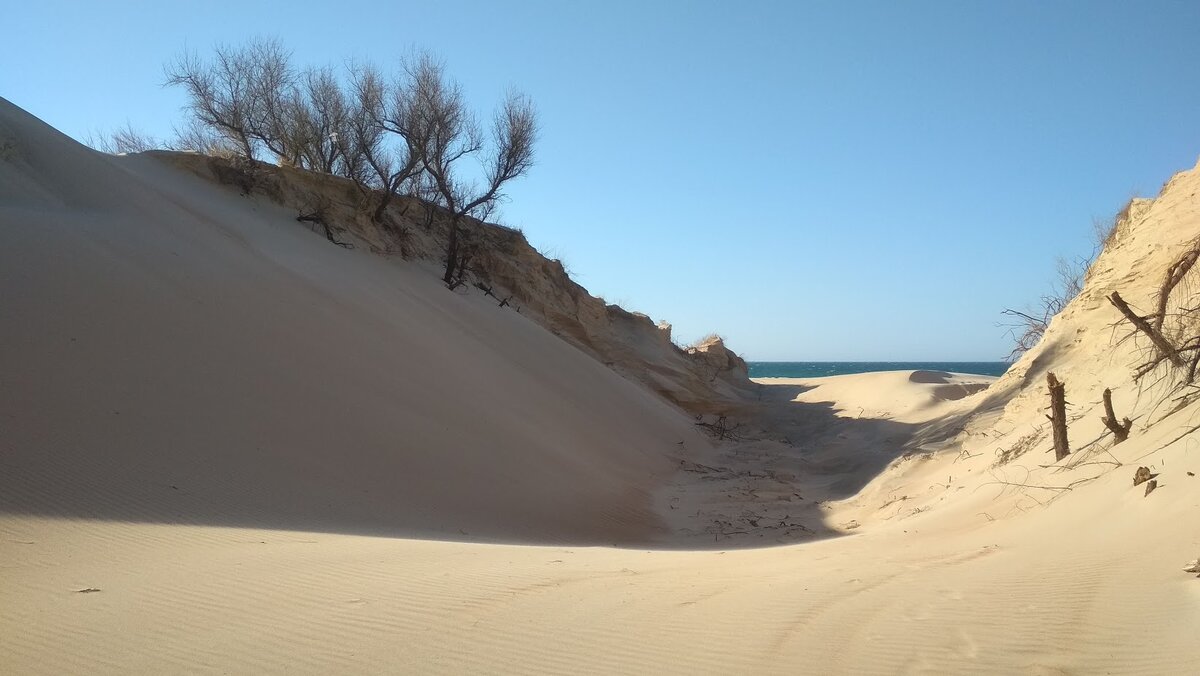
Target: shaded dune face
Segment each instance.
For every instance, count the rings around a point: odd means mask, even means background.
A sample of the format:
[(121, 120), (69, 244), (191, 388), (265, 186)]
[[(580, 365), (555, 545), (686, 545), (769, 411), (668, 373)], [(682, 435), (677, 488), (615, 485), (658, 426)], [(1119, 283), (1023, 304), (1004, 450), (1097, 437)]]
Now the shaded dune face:
[(909, 377), (909, 381), (914, 383), (929, 384), (942, 384), (947, 383), (952, 376), (949, 372), (917, 370), (912, 372)]
[(986, 390), (989, 385), (988, 383), (955, 383), (938, 386), (934, 388), (933, 394), (937, 399), (945, 400), (956, 401), (981, 391)]
[(610, 544), (655, 541), (665, 530), (652, 508), (650, 492), (674, 469), (666, 453), (682, 442), (701, 449), (706, 443), (688, 417), (517, 313), (475, 296), (448, 292), (423, 266), (336, 247), (294, 222), (295, 213), (194, 177), (147, 156), (111, 157), (86, 149), (6, 101), (0, 101), (0, 132), (8, 149), (0, 164), (0, 399), (0, 512), (124, 521), (204, 524), (473, 540)]
[(911, 373), (908, 379), (910, 383), (937, 385), (930, 389), (930, 393), (937, 401), (956, 401), (986, 389), (990, 383), (970, 382), (954, 382), (955, 374), (939, 371), (918, 370)]

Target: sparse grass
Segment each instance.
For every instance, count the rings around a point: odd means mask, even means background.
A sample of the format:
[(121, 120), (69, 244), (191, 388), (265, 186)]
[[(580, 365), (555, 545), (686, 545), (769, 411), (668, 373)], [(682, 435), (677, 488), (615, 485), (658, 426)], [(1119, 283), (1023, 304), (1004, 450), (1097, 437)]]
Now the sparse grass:
[(710, 333), (697, 340), (685, 344), (681, 344), (680, 347), (685, 351), (693, 350), (704, 344), (718, 340), (722, 340), (722, 337), (716, 333)]
[(1009, 463), (1025, 454), (1034, 448), (1041, 439), (1042, 435), (1042, 431), (1036, 430), (1019, 438), (1006, 449), (998, 449), (998, 459), (993, 465), (995, 468)]
[(1093, 232), (1093, 243), (1095, 251), (1093, 258), (1106, 248), (1112, 245), (1114, 241), (1120, 226), (1129, 220), (1134, 201), (1139, 198), (1135, 195), (1131, 195), (1124, 205), (1114, 216), (1107, 218), (1095, 217), (1092, 222)]

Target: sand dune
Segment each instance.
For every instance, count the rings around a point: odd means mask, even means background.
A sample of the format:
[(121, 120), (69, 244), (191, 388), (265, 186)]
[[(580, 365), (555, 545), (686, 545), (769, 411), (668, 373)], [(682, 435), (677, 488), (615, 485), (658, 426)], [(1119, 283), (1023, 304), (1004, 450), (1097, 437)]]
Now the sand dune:
[[(149, 156), (113, 158), (88, 151), (6, 102), (0, 104), (0, 518), (0, 673), (1200, 673), (1200, 581), (1179, 569), (1200, 554), (1200, 401), (1189, 399), (1169, 411), (1130, 380), (1135, 344), (1113, 345), (1104, 331), (1115, 319), (1100, 299), (1113, 287), (1144, 306), (1156, 275), (1200, 228), (1200, 171), (1182, 173), (1099, 260), (1086, 290), (1053, 324), (1044, 341), (999, 381), (957, 374), (908, 371), (762, 383), (734, 410), (745, 434), (717, 442), (690, 416), (513, 311), (445, 290), (425, 266), (333, 247), (267, 200), (243, 197)], [(1040, 383), (1051, 368), (1069, 384), (1077, 452), (1059, 464), (1048, 453)], [(1102, 434), (1096, 411), (1103, 386), (1138, 423), (1130, 440), (1114, 447)], [(1153, 467), (1161, 486), (1149, 496), (1130, 479), (1138, 465)]]
[(1145, 500), (1123, 472), (1087, 484), (1042, 513), (1002, 512), (1014, 499), (1002, 487), (973, 485), (948, 454), (911, 460), (897, 470), (910, 478), (955, 473), (953, 489), (932, 489), (915, 479), (905, 488), (911, 495), (886, 506), (831, 505), (831, 520), (877, 512), (880, 518), (846, 537), (781, 548), (698, 552), (458, 543), (241, 528), (106, 522), (7, 515), (2, 521), (8, 580), (0, 613), (10, 634), (3, 666), (9, 671), (125, 673), (175, 671), (421, 672), (634, 673), (967, 673), (1188, 673), (1200, 668), (1193, 635), (1200, 595), (1179, 566), (1195, 550), (1197, 494), (1188, 488), (1183, 468), (1200, 469), (1193, 447), (1156, 436), (1123, 443), (1119, 457), (1128, 460), (1153, 453), (1155, 464), (1175, 468), (1171, 487)]
[(5, 290), (0, 404), (8, 469), (0, 479), (0, 506), (5, 512), (54, 516), (433, 536), (605, 543), (647, 541), (657, 536), (662, 526), (649, 508), (649, 491), (672, 467), (663, 454), (684, 439), (697, 448), (705, 443), (687, 417), (512, 311), (444, 290), (425, 269), (330, 246), (269, 202), (247, 199), (144, 157), (110, 158), (84, 148), (6, 103), (0, 110), (0, 133), (17, 141), (16, 156), (1, 164), (0, 282)]

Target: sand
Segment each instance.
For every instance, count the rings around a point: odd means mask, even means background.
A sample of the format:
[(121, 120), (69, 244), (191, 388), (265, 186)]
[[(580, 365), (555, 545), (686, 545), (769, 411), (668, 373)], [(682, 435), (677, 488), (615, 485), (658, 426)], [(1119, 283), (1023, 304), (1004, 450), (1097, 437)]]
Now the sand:
[[(744, 410), (748, 437), (716, 441), (690, 416), (509, 309), (442, 288), (429, 267), (331, 246), (269, 201), (243, 197), (146, 156), (112, 158), (87, 151), (5, 101), (0, 106), (0, 278), (0, 673), (1198, 673), (1200, 581), (1180, 568), (1200, 554), (1198, 402), (1169, 413), (1129, 385), (1135, 346), (1097, 338), (1114, 319), (1098, 300), (1113, 287), (1144, 307), (1150, 278), (1200, 227), (1195, 197), (1200, 171), (1181, 175), (1122, 242), (1102, 257), (1085, 293), (1052, 325), (1046, 341), (1001, 379), (932, 372), (895, 372), (761, 383), (758, 401)], [(1080, 452), (1056, 465), (1043, 437), (1041, 378), (1050, 366), (1068, 383)], [(1102, 386), (1115, 386), (1117, 405), (1140, 422), (1128, 442), (1088, 442), (1102, 433), (1095, 412)], [(1138, 465), (1153, 467), (1161, 487), (1149, 496), (1130, 481)]]

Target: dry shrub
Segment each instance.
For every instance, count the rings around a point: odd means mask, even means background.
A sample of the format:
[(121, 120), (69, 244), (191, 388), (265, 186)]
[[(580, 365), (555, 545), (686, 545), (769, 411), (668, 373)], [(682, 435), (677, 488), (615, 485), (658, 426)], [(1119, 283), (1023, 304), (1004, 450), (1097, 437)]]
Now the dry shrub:
[(992, 467), (998, 467), (1009, 463), (1025, 454), (1031, 450), (1038, 444), (1041, 439), (1042, 435), (1041, 431), (1036, 430), (1023, 436), (1018, 439), (1006, 449), (998, 449), (998, 458)]

